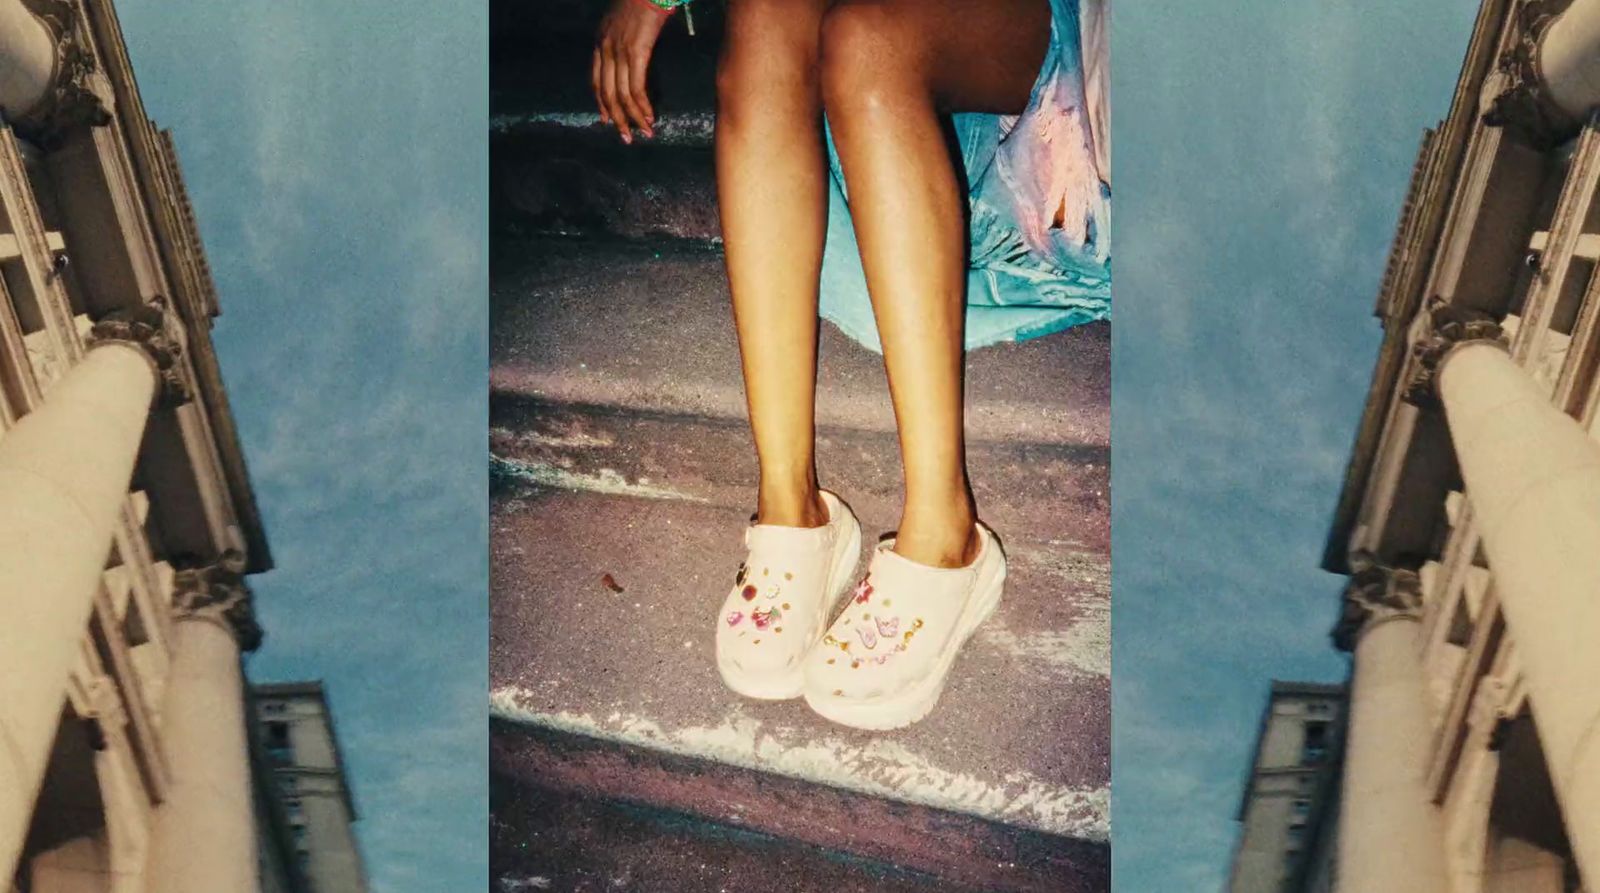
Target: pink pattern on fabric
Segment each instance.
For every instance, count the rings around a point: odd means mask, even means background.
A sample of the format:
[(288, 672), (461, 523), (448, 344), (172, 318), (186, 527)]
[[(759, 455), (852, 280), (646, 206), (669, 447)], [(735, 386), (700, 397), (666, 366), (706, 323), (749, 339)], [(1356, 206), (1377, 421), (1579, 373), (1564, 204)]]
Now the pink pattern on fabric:
[(867, 649), (871, 650), (875, 648), (878, 642), (878, 637), (876, 632), (871, 627), (863, 626), (857, 628), (857, 632), (863, 644)]
[(890, 618), (886, 619), (880, 616), (875, 621), (878, 634), (883, 637), (888, 638), (892, 638), (898, 634), (900, 623), (899, 617)]
[(727, 616), (727, 622), (730, 627), (738, 625), (742, 620), (744, 616), (742, 612), (736, 610), (731, 612)]

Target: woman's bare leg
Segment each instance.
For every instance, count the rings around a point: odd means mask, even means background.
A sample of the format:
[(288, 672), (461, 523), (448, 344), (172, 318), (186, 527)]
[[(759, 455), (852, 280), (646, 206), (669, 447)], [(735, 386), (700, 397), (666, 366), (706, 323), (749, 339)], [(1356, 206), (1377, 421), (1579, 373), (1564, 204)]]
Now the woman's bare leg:
[(1050, 14), (1048, 0), (841, 0), (828, 11), (822, 25), (822, 82), (825, 107), (845, 173), (851, 209), (881, 340), (899, 432), (906, 492), (895, 550), (914, 561), (939, 566), (960, 566), (974, 559), (978, 543), (964, 454), (962, 386), (967, 234), (964, 200), (938, 115), (945, 111), (1022, 112), (1048, 46)]
[(727, 268), (742, 359), (749, 414), (760, 465), (759, 521), (788, 526), (821, 526), (828, 518), (818, 492), (814, 461), (814, 421), (818, 283), (826, 225), (827, 173), (821, 136), (821, 103), (818, 70), (818, 39), (826, 0), (729, 0), (726, 36), (718, 73), (718, 109), (715, 139), (717, 182)]

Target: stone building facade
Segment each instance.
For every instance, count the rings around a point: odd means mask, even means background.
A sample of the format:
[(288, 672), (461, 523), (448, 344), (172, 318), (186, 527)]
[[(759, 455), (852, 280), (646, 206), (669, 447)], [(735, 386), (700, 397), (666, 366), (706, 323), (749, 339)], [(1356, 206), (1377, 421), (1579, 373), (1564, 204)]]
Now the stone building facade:
[(282, 808), (282, 815), (268, 818), (288, 829), (293, 856), (313, 893), (365, 893), (367, 886), (364, 867), (352, 825), (357, 815), (325, 690), (319, 681), (254, 685), (251, 690), (258, 745), (271, 781), (270, 797)]
[(1337, 890), (1471, 893), (1600, 891), (1600, 596), (1600, 280), (1593, 275), (1600, 258), (1600, 125), (1600, 0), (1484, 0), (1447, 118), (1424, 136), (1376, 308), (1385, 335), (1323, 561), (1329, 571), (1348, 576), (1334, 642), (1352, 655), (1348, 717), (1329, 863)]
[(1345, 708), (1345, 691), (1342, 686), (1312, 683), (1273, 681), (1259, 728), (1256, 746), (1237, 817), (1241, 825), (1228, 887), (1229, 893), (1279, 893), (1284, 890), (1327, 891), (1327, 840), (1338, 796), (1339, 765)]
[(195, 893), (310, 890), (305, 874), (279, 843), (291, 832), (277, 822), (253, 748), (242, 656), (261, 642), (247, 579), (273, 565), (210, 337), (217, 299), (170, 137), (146, 117), (111, 0), (0, 0), (0, 890)]

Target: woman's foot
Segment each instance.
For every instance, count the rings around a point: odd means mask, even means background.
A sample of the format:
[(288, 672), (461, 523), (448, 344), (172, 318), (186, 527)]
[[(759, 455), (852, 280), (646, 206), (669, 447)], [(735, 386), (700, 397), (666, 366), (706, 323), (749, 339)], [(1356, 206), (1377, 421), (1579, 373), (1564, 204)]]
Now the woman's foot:
[(993, 533), (977, 524), (978, 551), (972, 562), (960, 568), (940, 568), (917, 563), (901, 555), (893, 542), (879, 545), (867, 575), (853, 591), (851, 600), (804, 663), (804, 695), (811, 708), (829, 720), (857, 728), (883, 730), (903, 727), (924, 718), (937, 702), (957, 653), (974, 631), (998, 607), (1006, 573), (1005, 558)]
[(852, 578), (860, 554), (861, 528), (848, 507), (831, 492), (817, 491), (825, 513), (821, 526), (791, 526), (760, 522), (748, 528), (744, 539), (749, 552), (717, 617), (715, 642), (718, 668), (727, 687), (745, 696), (764, 699), (786, 699), (800, 695), (804, 682), (802, 660), (823, 633), (832, 610)]

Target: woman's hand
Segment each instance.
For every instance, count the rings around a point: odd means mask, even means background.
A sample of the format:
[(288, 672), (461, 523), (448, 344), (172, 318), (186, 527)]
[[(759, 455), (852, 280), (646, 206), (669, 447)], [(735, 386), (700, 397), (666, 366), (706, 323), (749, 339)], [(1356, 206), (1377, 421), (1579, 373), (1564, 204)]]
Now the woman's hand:
[(632, 143), (632, 130), (637, 128), (645, 137), (653, 137), (654, 112), (646, 93), (646, 73), (655, 44), (669, 12), (656, 7), (647, 0), (613, 0), (599, 27), (592, 66), (592, 85), (602, 122), (616, 126), (624, 143)]

